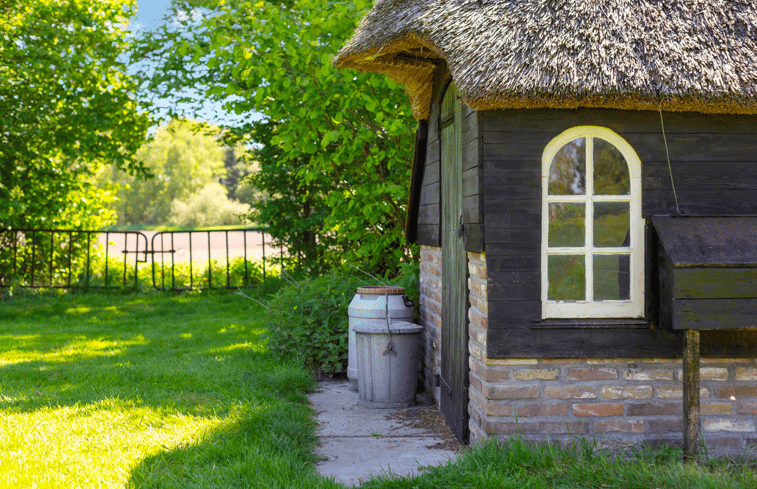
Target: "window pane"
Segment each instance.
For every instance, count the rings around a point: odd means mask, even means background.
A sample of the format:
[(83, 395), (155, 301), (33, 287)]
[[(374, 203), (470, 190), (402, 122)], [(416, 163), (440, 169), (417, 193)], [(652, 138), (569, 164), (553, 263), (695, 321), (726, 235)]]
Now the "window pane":
[(585, 205), (582, 203), (551, 203), (549, 206), (549, 231), (548, 246), (553, 247), (580, 247), (585, 245)]
[(594, 299), (597, 301), (620, 300), (630, 300), (630, 255), (594, 255)]
[(585, 257), (582, 255), (552, 255), (548, 257), (548, 279), (549, 283), (548, 294), (548, 300), (565, 301), (572, 301), (585, 300)]
[(630, 192), (630, 182), (628, 166), (625, 159), (619, 150), (612, 144), (600, 138), (594, 138), (594, 150), (593, 154), (594, 170), (594, 195), (628, 195)]
[(630, 204), (626, 202), (599, 202), (594, 204), (594, 246), (599, 247), (626, 247), (630, 246)]
[(549, 177), (549, 187), (548, 192), (552, 195), (585, 195), (586, 169), (586, 138), (578, 138), (561, 147), (551, 162)]

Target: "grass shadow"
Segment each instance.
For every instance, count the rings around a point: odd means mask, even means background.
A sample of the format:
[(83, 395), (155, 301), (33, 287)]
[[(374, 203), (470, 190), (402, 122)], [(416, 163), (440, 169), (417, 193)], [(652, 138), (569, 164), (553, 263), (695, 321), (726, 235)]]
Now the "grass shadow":
[(207, 294), (71, 295), (37, 295), (0, 303), (0, 411), (0, 485), (72, 487), (118, 486), (145, 487), (291, 487), (286, 480), (313, 480), (313, 422), (306, 395), (313, 385), (312, 376), (298, 365), (272, 360), (265, 347), (264, 311), (262, 306), (228, 292)]

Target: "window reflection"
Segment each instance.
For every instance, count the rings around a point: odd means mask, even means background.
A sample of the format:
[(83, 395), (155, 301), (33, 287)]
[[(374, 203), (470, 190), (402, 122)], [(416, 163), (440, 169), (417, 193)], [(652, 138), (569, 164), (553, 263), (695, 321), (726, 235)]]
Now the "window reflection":
[(582, 247), (585, 243), (585, 204), (581, 203), (553, 203), (549, 205), (549, 240), (548, 245), (552, 247)]
[(548, 257), (548, 279), (549, 283), (548, 296), (548, 300), (565, 301), (574, 301), (585, 300), (586, 295), (585, 280), (585, 259), (583, 255), (553, 255)]
[(626, 195), (630, 194), (630, 182), (628, 165), (622, 153), (612, 144), (600, 138), (593, 137), (594, 195)]
[(550, 195), (584, 195), (586, 183), (586, 138), (578, 138), (564, 145), (553, 158), (550, 169), (548, 190)]
[(594, 255), (594, 299), (599, 301), (618, 300), (630, 300), (630, 255)]
[(594, 246), (601, 247), (615, 247), (630, 246), (629, 240), (630, 232), (630, 203), (626, 202), (599, 202), (594, 204)]

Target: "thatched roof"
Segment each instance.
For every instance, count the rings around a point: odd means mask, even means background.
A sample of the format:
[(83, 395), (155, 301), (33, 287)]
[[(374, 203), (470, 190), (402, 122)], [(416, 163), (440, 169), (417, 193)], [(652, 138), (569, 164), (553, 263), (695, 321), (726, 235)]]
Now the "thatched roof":
[(383, 73), (407, 86), (416, 117), (428, 118), (433, 71), (440, 58), (445, 59), (466, 103), (474, 109), (511, 108), (559, 108), (596, 107), (757, 114), (757, 0), (379, 0), (335, 59), (336, 66)]

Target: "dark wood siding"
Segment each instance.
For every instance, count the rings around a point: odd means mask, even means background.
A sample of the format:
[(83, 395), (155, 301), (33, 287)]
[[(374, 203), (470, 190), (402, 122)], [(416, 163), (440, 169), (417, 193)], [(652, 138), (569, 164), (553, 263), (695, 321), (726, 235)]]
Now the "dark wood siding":
[(482, 200), (483, 186), (481, 163), (482, 159), (482, 140), (480, 136), (479, 113), (462, 104), (462, 132), (463, 182), (463, 214), (465, 249), (474, 252), (481, 252), (484, 248), (484, 228)]
[[(428, 134), (425, 165), (418, 202), (417, 224), (415, 237), (417, 243), (432, 246), (441, 246), (440, 235), (441, 211), (440, 130), (439, 122), (441, 97), (451, 78), (443, 62), (435, 73), (434, 90), (431, 111), (428, 124)], [(484, 229), (482, 197), (483, 193), (482, 164), (482, 141), (480, 127), (480, 114), (462, 103), (463, 200), (463, 217), (465, 250), (475, 252), (484, 251)]]
[[(676, 214), (676, 208), (658, 112), (587, 109), (572, 110), (508, 110), (480, 112), (483, 193), (484, 237), (489, 280), (488, 354), (490, 358), (535, 356), (544, 357), (680, 357), (682, 345), (681, 334), (657, 329), (653, 320), (647, 329), (639, 329), (639, 323), (608, 322), (606, 328), (578, 328), (545, 324), (541, 320), (541, 159), (544, 148), (555, 136), (572, 127), (586, 125), (607, 127), (625, 138), (642, 160), (643, 216)], [(681, 213), (697, 215), (757, 214), (757, 117), (664, 112), (663, 116), (672, 171)], [(701, 338), (703, 356), (752, 356), (757, 354), (757, 333), (746, 331), (704, 331)], [(659, 258), (652, 238), (647, 237), (647, 319), (654, 317), (660, 287), (651, 275)]]
[(757, 217), (729, 216), (710, 217), (688, 216), (677, 217), (655, 216), (651, 220), (659, 240), (658, 245), (661, 265), (658, 270), (661, 287), (661, 310), (666, 313), (660, 316), (659, 324), (661, 328), (684, 329), (732, 329), (757, 328)]
[(424, 245), (441, 247), (440, 235), (441, 231), (441, 202), (440, 135), (439, 121), (441, 97), (450, 77), (443, 62), (435, 72), (434, 91), (429, 119), (425, 166), (422, 179), (418, 209), (416, 243)]

